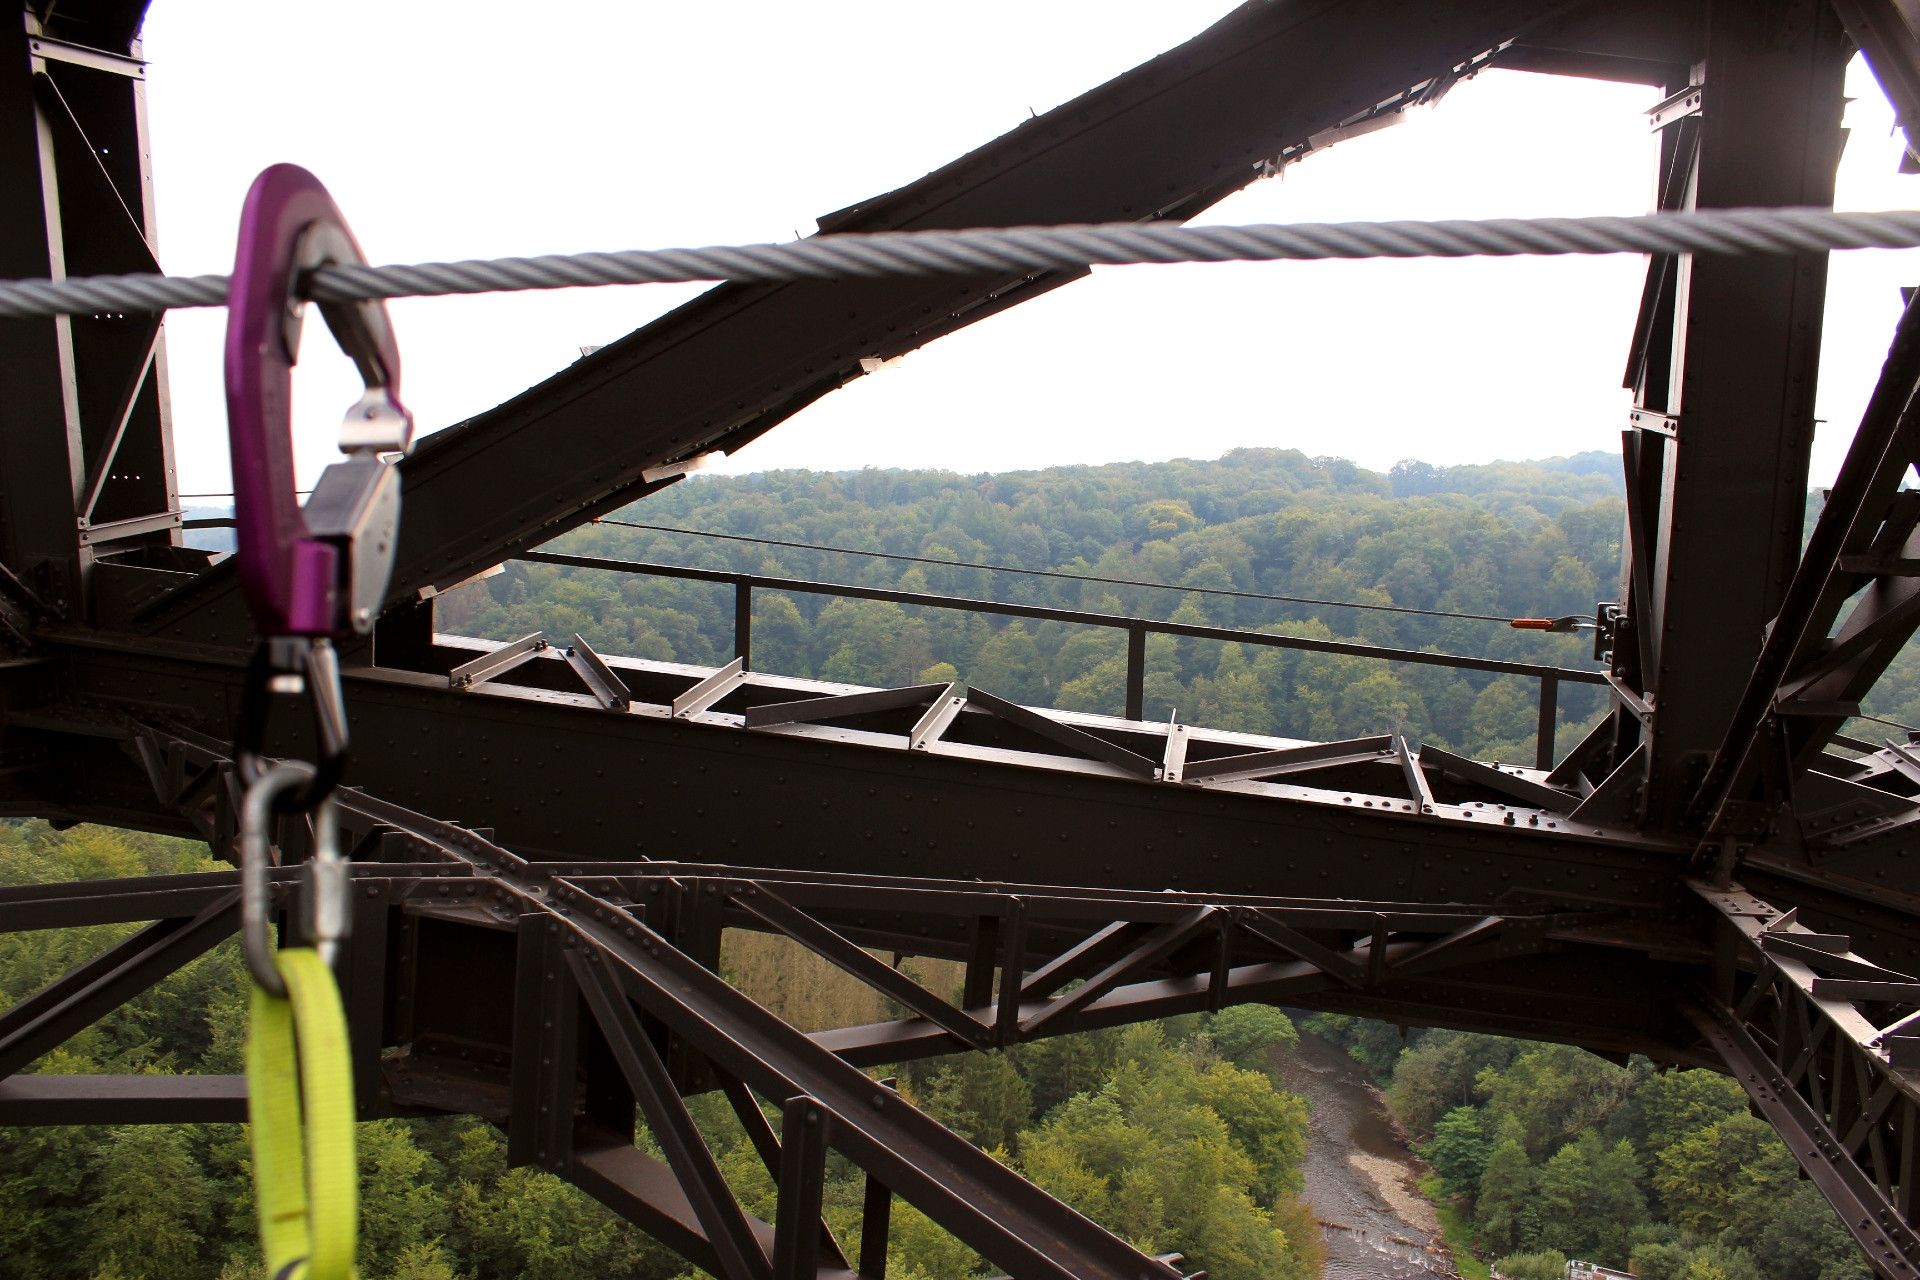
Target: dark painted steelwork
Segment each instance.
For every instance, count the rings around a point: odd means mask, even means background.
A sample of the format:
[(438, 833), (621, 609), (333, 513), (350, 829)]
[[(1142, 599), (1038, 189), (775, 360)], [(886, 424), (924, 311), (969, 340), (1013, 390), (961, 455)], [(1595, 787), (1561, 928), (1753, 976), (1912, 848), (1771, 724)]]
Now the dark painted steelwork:
[[(1696, 800), (1696, 812), (1708, 820), (1710, 836), (1764, 829), (1764, 815), (1750, 815), (1763, 770), (1794, 773), (1831, 738), (1845, 718), (1820, 705), (1861, 696), (1913, 631), (1913, 578), (1901, 563), (1920, 513), (1914, 497), (1899, 491), (1904, 475), (1917, 456), (1913, 437), (1920, 415), (1913, 398), (1920, 387), (1920, 309), (1910, 307), (1898, 326), (1891, 349), (1846, 458), (1809, 535), (1806, 548)], [(1829, 639), (1847, 604), (1861, 596), (1841, 630)]]
[[(39, 592), (77, 614), (86, 608), (85, 579), (98, 555), (166, 547), (178, 520), (164, 348), (158, 316), (110, 314), (5, 323), (0, 355), (0, 558)], [(0, 191), (0, 275), (88, 275), (159, 269), (152, 250), (153, 216), (146, 138), (144, 69), (135, 37), (143, 5), (83, 7), (78, 15), (40, 16), (30, 4), (24, 19), (0, 31)], [(81, 42), (104, 35), (109, 41), (99, 49)]]
[[(1657, 692), (1657, 712), (1635, 724), (1647, 742), (1639, 803), (1657, 825), (1676, 825), (1731, 714), (1768, 622), (1776, 615), (1799, 551), (1826, 263), (1785, 257), (1739, 266), (1697, 256), (1653, 263), (1642, 323), (1653, 350), (1635, 372), (1635, 406), (1673, 421), (1673, 434), (1631, 426), (1627, 483), (1632, 497), (1633, 618), (1641, 655), (1632, 685), (1642, 694)], [(1663, 129), (1663, 208), (1831, 204), (1839, 146), (1846, 42), (1825, 0), (1796, 0), (1788, 4), (1715, 3), (1695, 72), (1704, 108)]]
[[(467, 1111), (503, 1124), (512, 1161), (555, 1170), (718, 1276), (882, 1276), (890, 1205), (904, 1199), (1017, 1275), (1174, 1275), (1176, 1259), (1146, 1259), (921, 1116), (862, 1068), (1254, 1000), (1558, 1040), (1734, 1072), (1885, 1275), (1912, 1277), (1920, 1121), (1920, 747), (1862, 744), (1836, 731), (1919, 621), (1920, 503), (1897, 489), (1914, 452), (1915, 323), (1904, 322), (1854, 447), (1803, 554), (1799, 542), (1824, 266), (1811, 260), (1652, 261), (1626, 376), (1637, 402), (1625, 436), (1629, 570), (1596, 640), (1605, 673), (531, 550), (539, 543), (658, 487), (646, 474), (752, 438), (859, 373), (861, 358), (894, 356), (1074, 278), (850, 281), (717, 289), (495, 410), (434, 438), (409, 462), (395, 604), (345, 673), (357, 754), (346, 806), (358, 941), (341, 968), (363, 1116)], [(1888, 0), (1569, 4), (1333, 0), (1245, 6), (1186, 44), (906, 187), (823, 219), (821, 231), (1187, 217), (1250, 181), (1498, 65), (1659, 86), (1662, 208), (1820, 202), (1831, 194), (1845, 35), (1861, 48), (1910, 125), (1920, 71), (1914, 28)], [(240, 792), (226, 763), (249, 639), (228, 575), (172, 542), (178, 522), (158, 329), (121, 316), (5, 323), (0, 370), (0, 813), (174, 830), (230, 852)], [(22, 277), (151, 267), (137, 4), (73, 0), (0, 37), (0, 269)], [(1534, 769), (1471, 760), (1388, 733), (1317, 744), (1142, 721), (1149, 633), (1522, 675), (1540, 684)], [(226, 874), (0, 889), (0, 930), (153, 922), (0, 1017), (0, 1124), (226, 1121), (243, 1114), (235, 1078), (26, 1076), (18, 1070), (231, 932), (236, 878)], [(752, 671), (753, 595), (788, 590), (1124, 630), (1124, 719), (1028, 709), (956, 684), (873, 691)], [(733, 587), (735, 663), (716, 672), (598, 655), (586, 638), (502, 646), (435, 635), (426, 596), (514, 555), (575, 568), (672, 576)], [(886, 996), (898, 1018), (801, 1035), (717, 979), (725, 935), (772, 932)], [(740, 1210), (680, 1100), (721, 1089), (781, 1191), (774, 1223)], [(819, 1220), (827, 1151), (867, 1171), (862, 1248), (851, 1260)], [(1616, 712), (1557, 763), (1550, 742), (1564, 684), (1605, 681)], [(963, 976), (952, 1000), (872, 958), (876, 950), (955, 961)], [(311, 834), (291, 820), (278, 833), (287, 864), (306, 857)], [(292, 866), (274, 877), (279, 908), (294, 908)], [(634, 1145), (641, 1114), (667, 1159)], [(299, 725), (272, 749), (306, 754)]]
[(1698, 891), (1719, 920), (1722, 953), (1710, 985), (1682, 1005), (1749, 1094), (1755, 1109), (1779, 1129), (1802, 1168), (1831, 1202), (1874, 1266), (1889, 1277), (1920, 1274), (1920, 1239), (1911, 1231), (1920, 1175), (1914, 1164), (1916, 1128), (1920, 1123), (1920, 1042), (1912, 1029), (1920, 1019), (1920, 981), (1882, 968), (1853, 953), (1847, 936), (1814, 931), (1737, 886), (1702, 886)]

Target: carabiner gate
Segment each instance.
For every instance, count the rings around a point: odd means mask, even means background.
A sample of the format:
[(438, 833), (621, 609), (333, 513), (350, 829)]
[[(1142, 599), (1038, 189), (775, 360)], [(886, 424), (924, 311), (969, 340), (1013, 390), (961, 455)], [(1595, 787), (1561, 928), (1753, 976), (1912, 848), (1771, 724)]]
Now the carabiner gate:
[(257, 177), (246, 197), (229, 297), (225, 374), (234, 485), (238, 572), (262, 643), (247, 674), (235, 744), (239, 774), (250, 786), (265, 775), (266, 712), (275, 693), (305, 697), (312, 707), (319, 759), (297, 794), (285, 786), (273, 790), (278, 811), (314, 810), (338, 783), (346, 765), (347, 726), (332, 639), (369, 633), (385, 599), (397, 542), (401, 482), (391, 460), (410, 449), (413, 421), (400, 401), (398, 347), (384, 302), (320, 303), (327, 325), (362, 377), (366, 389), (342, 423), (340, 445), (347, 458), (324, 471), (304, 509), (296, 499), (290, 408), (292, 366), (296, 362), (306, 305), (298, 290), (305, 275), (322, 266), (366, 261), (335, 204), (315, 176), (293, 165), (275, 165)]
[(400, 481), (388, 458), (410, 450), (412, 419), (400, 400), (398, 347), (384, 302), (320, 303), (322, 317), (361, 375), (366, 391), (343, 421), (339, 445), (347, 458), (324, 471), (304, 509), (296, 501), (290, 413), (291, 369), (296, 360), (306, 304), (296, 290), (306, 275), (319, 266), (365, 262), (335, 203), (311, 172), (284, 163), (263, 171), (247, 194), (230, 288), (225, 367), (239, 572), (257, 628), (263, 636), (341, 637), (369, 632), (384, 600), (397, 542)]
[[(241, 929), (244, 958), (255, 983), (274, 997), (285, 997), (286, 988), (275, 961), (275, 947), (268, 930), (272, 913), (269, 873), (274, 863), (271, 830), (282, 797), (306, 790), (315, 777), (313, 766), (289, 761), (268, 768), (244, 791), (238, 837), (241, 878)], [(296, 921), (296, 932), (317, 951), (323, 961), (330, 966), (348, 927), (348, 882), (346, 861), (340, 855), (335, 804), (327, 797), (313, 809), (313, 851), (306, 865), (305, 917)]]

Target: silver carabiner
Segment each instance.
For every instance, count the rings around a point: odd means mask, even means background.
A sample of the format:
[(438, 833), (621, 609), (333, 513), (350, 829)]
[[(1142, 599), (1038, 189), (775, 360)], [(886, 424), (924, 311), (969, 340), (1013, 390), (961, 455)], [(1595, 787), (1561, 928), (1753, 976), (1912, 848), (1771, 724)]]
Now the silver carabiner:
[[(244, 790), (238, 844), (242, 888), (241, 927), (244, 958), (255, 983), (273, 996), (285, 998), (286, 989), (275, 962), (275, 948), (269, 933), (270, 910), (269, 871), (273, 864), (271, 834), (276, 805), (283, 796), (304, 792), (315, 775), (313, 765), (287, 760), (268, 768)], [(309, 916), (302, 931), (326, 964), (332, 965), (340, 939), (346, 935), (348, 891), (347, 864), (339, 853), (337, 816), (330, 796), (313, 809), (314, 834), (312, 858), (306, 863)]]

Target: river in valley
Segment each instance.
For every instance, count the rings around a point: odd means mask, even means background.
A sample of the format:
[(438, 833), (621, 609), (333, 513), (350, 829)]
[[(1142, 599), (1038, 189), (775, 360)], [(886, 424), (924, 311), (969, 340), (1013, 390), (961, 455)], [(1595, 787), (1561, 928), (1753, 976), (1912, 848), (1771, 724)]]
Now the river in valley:
[(1421, 1170), (1408, 1153), (1361, 1066), (1335, 1045), (1303, 1031), (1297, 1051), (1276, 1054), (1285, 1087), (1306, 1097), (1312, 1105), (1312, 1135), (1304, 1167), (1305, 1197), (1322, 1225), (1328, 1252), (1325, 1280), (1419, 1280), (1456, 1275), (1431, 1205), (1414, 1189)]

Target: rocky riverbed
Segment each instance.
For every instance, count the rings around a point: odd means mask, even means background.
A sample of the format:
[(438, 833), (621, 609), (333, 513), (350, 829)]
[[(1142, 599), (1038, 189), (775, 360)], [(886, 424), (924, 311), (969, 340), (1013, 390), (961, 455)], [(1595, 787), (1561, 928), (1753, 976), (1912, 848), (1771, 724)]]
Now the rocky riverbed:
[(1328, 1250), (1325, 1280), (1418, 1280), (1457, 1275), (1441, 1236), (1435, 1209), (1416, 1189), (1422, 1169), (1407, 1150), (1383, 1104), (1362, 1068), (1337, 1046), (1304, 1032), (1297, 1051), (1280, 1055), (1284, 1084), (1312, 1103), (1312, 1135), (1304, 1167), (1305, 1197), (1322, 1224)]

